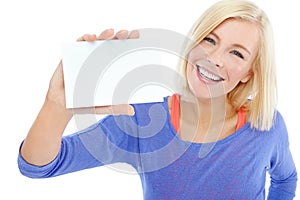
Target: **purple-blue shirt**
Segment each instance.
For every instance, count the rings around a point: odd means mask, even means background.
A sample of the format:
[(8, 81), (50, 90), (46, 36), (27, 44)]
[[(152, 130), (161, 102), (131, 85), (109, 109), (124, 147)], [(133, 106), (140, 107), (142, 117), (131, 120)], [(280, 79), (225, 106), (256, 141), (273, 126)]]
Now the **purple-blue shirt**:
[(193, 199), (210, 200), (235, 199), (239, 200), (250, 199), (260, 200), (265, 199), (265, 189), (266, 173), (270, 174), (271, 180), (268, 197), (271, 200), (281, 200), (292, 199), (295, 195), (297, 179), (297, 173), (289, 147), (288, 135), (284, 121), (279, 112), (276, 113), (276, 119), (270, 131), (259, 131), (250, 127), (249, 122), (231, 135), (214, 143), (199, 144), (181, 140), (171, 124), (168, 110), (167, 97), (162, 102), (134, 104), (135, 116), (122, 115), (118, 116), (108, 116), (88, 128), (73, 134), (64, 136), (62, 140), (61, 149), (55, 160), (44, 166), (36, 166), (28, 164), (19, 154), (18, 159), (19, 170), (23, 175), (33, 178), (44, 178), (56, 176), (76, 171), (100, 166), (113, 163), (127, 163), (133, 166), (140, 176), (142, 182), (144, 198), (146, 200)]

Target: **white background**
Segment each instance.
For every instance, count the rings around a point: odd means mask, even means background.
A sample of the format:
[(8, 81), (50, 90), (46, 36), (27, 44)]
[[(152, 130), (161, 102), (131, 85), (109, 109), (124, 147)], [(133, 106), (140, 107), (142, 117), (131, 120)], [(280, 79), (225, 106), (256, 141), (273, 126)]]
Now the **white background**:
[[(66, 1), (11, 0), (0, 2), (0, 87), (1, 96), (0, 100), (1, 126), (0, 152), (1, 160), (0, 181), (1, 185), (0, 199), (91, 199), (142, 199), (142, 192), (139, 176), (120, 173), (105, 167), (87, 170), (50, 179), (34, 180), (21, 176), (18, 170), (17, 163), (18, 147), (26, 135), (42, 104), (47, 90), (49, 81), (61, 57), (61, 46), (62, 42), (74, 41), (85, 33), (98, 33), (107, 28), (121, 29), (158, 28), (164, 28), (185, 34), (200, 15), (207, 7), (217, 1), (191, 0), (180, 1), (162, 0), (143, 1), (139, 0), (115, 1), (74, 0)], [(285, 119), (289, 131), (290, 145), (297, 167), (300, 168), (299, 147), (300, 135), (299, 120), (300, 106), (298, 106), (299, 96), (299, 50), (300, 43), (299, 39), (300, 31), (297, 27), (300, 17), (297, 0), (274, 1), (268, 0), (263, 1), (255, 0), (267, 13), (272, 21), (275, 33), (279, 83), (279, 103), (278, 107)], [(77, 128), (71, 122), (67, 135)], [(295, 199), (300, 199), (300, 192), (298, 188), (298, 195)]]

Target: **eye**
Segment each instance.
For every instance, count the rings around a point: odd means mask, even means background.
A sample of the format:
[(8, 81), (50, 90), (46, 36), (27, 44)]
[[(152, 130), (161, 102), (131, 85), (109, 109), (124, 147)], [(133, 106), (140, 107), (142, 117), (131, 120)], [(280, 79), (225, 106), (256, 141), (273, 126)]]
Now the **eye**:
[(215, 40), (209, 37), (205, 37), (203, 40), (209, 42), (207, 43), (212, 43), (210, 44), (216, 45), (216, 44)]
[(244, 57), (239, 51), (235, 50), (234, 49), (231, 53), (236, 56), (237, 56), (242, 59), (244, 59)]

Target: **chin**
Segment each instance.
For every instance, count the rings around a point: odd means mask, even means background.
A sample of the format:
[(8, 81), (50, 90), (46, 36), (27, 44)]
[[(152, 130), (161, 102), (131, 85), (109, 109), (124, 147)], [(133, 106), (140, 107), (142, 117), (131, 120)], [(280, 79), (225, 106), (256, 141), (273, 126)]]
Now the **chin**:
[(219, 98), (227, 96), (225, 91), (223, 87), (217, 87), (213, 88), (205, 86), (195, 85), (188, 83), (187, 91), (188, 93), (189, 94), (198, 99), (209, 100), (217, 98)]

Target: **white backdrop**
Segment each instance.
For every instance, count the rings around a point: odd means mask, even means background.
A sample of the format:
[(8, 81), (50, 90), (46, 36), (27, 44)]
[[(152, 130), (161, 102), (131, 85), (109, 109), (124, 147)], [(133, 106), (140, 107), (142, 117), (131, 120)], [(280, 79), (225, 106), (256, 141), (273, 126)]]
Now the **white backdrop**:
[[(139, 176), (120, 173), (106, 167), (87, 170), (51, 179), (35, 180), (24, 177), (18, 172), (17, 163), (18, 147), (26, 135), (42, 104), (47, 90), (49, 81), (61, 57), (61, 43), (73, 41), (85, 33), (98, 33), (107, 28), (121, 29), (162, 28), (185, 34), (200, 15), (207, 7), (217, 1), (191, 0), (179, 1), (163, 0), (153, 0), (149, 1), (133, 0), (122, 1), (118, 0), (110, 1), (92, 0), (46, 1), (30, 0), (24, 1), (18, 0), (0, 1), (0, 56), (1, 128), (0, 151), (1, 161), (0, 180), (1, 186), (0, 199), (29, 199), (33, 200), (42, 199), (130, 199), (142, 199), (142, 191)], [(300, 168), (299, 147), (300, 130), (297, 116), (300, 112), (300, 108), (297, 104), (300, 99), (298, 93), (300, 69), (299, 59), (300, 31), (296, 26), (300, 17), (297, 0), (274, 1), (268, 0), (263, 1), (255, 0), (267, 13), (272, 21), (275, 32), (279, 82), (279, 103), (278, 107), (285, 119), (289, 132), (291, 149), (298, 169)], [(74, 122), (70, 122), (66, 135), (75, 130)], [(300, 189), (296, 199), (300, 199)]]

